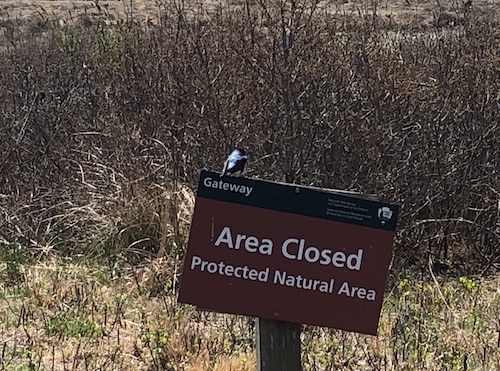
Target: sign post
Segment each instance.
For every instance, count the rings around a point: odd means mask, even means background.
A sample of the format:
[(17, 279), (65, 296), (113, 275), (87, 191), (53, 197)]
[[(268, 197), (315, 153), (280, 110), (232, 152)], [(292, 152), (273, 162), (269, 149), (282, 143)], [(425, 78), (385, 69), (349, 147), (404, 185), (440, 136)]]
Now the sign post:
[(284, 321), (268, 320), (257, 318), (257, 371), (301, 371), (301, 350), (300, 341), (301, 325)]
[[(376, 335), (389, 264), (391, 259), (398, 209), (396, 205), (305, 187), (246, 178), (221, 177), (216, 173), (202, 170), (198, 189), (178, 301), (195, 305), (210, 310), (258, 317), (259, 369), (263, 371), (272, 370), (300, 370), (300, 324), (308, 324)], [(296, 348), (296, 357), (291, 356), (279, 362), (298, 362), (299, 367), (278, 367), (272, 358), (285, 351), (281, 346)], [(273, 349), (273, 353), (267, 354), (264, 349)]]

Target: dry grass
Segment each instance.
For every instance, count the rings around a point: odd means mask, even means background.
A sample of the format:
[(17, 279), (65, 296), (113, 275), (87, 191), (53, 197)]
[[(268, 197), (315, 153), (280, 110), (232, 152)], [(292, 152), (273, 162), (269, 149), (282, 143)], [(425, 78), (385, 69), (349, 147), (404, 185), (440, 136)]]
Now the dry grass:
[[(193, 307), (175, 304), (179, 261), (162, 258), (145, 263), (139, 267), (127, 267), (120, 271), (93, 261), (52, 260), (42, 263), (17, 265), (17, 284), (2, 287), (0, 291), (0, 310), (1, 368), (7, 370), (234, 370), (255, 370), (254, 325), (251, 319), (238, 316), (198, 312)], [(458, 279), (431, 281), (423, 279), (399, 278), (386, 294), (378, 337), (367, 336), (307, 326), (303, 330), (302, 342), (304, 370), (478, 370), (492, 370), (500, 368), (500, 280), (478, 280), (462, 277)], [(4, 263), (0, 275), (12, 274), (7, 272)]]
[(112, 249), (119, 260), (132, 258), (125, 253), (170, 255), (181, 254), (188, 215), (176, 221), (175, 198), (165, 205), (167, 194), (183, 195), (182, 187), (193, 190), (200, 168), (218, 168), (228, 149), (239, 142), (250, 152), (249, 176), (374, 194), (402, 205), (395, 265), (427, 265), (429, 258), (449, 270), (470, 270), (487, 276), (500, 268), (499, 239), (499, 155), (498, 90), (500, 71), (498, 17), (494, 9), (479, 6), (455, 11), (457, 19), (437, 17), (431, 22), (401, 22), (369, 13), (329, 12), (329, 2), (263, 1), (231, 6), (224, 4), (212, 7), (186, 2), (158, 4), (162, 20), (157, 26), (129, 19), (110, 22), (106, 15), (91, 16), (62, 25), (49, 18), (40, 30), (33, 21), (3, 20), (5, 48), (0, 54), (0, 135), (4, 149), (0, 155), (0, 240), (7, 244), (20, 244), (41, 255), (52, 252), (108, 254)]
[[(400, 225), (395, 245), (395, 257), (377, 338), (305, 326), (302, 339), (304, 365), (307, 370), (429, 370), (500, 369), (500, 286), (498, 281), (500, 229), (500, 126), (498, 122), (500, 63), (497, 7), (492, 2), (465, 8), (458, 2), (437, 2), (444, 6), (400, 23), (377, 2), (352, 2), (349, 9), (330, 8), (328, 2), (262, 1), (225, 6), (159, 1), (157, 23), (89, 11), (62, 22), (48, 10), (29, 20), (2, 12), (0, 66), (0, 312), (1, 368), (8, 370), (160, 370), (247, 370), (255, 367), (254, 324), (251, 318), (200, 312), (175, 302), (194, 199), (193, 190), (200, 168), (217, 168), (229, 147), (240, 141), (251, 153), (249, 174), (260, 178), (371, 193), (401, 205)], [(419, 0), (412, 5), (419, 9), (429, 4)]]
[[(143, 21), (158, 23), (161, 16), (160, 8), (171, 1), (165, 0), (158, 1), (152, 0), (128, 0), (124, 1), (116, 0), (99, 1), (79, 0), (37, 0), (33, 1), (17, 0), (3, 0), (0, 4), (0, 15), (7, 16), (12, 18), (33, 19), (41, 16), (47, 19), (51, 17), (65, 21), (74, 20), (86, 15), (95, 16), (103, 15), (112, 19), (123, 19), (128, 17)], [(322, 6), (330, 8), (332, 11), (343, 12), (354, 15), (365, 14), (373, 14), (386, 16), (398, 21), (414, 22), (431, 21), (436, 14), (443, 11), (452, 14), (458, 13), (463, 9), (465, 1), (455, 0), (434, 1), (430, 0), (387, 0), (383, 1), (377, 0), (333, 0)], [(497, 11), (500, 5), (495, 0), (475, 0), (473, 5), (486, 11)], [(204, 2), (204, 6), (217, 5), (216, 1)], [(230, 1), (228, 3), (235, 6), (241, 5), (241, 3)]]
[(252, 364), (251, 343), (232, 344), (232, 338), (236, 336), (248, 338), (249, 334), (240, 334), (245, 319), (198, 313), (192, 308), (175, 305), (176, 276), (172, 272), (178, 272), (179, 261), (158, 259), (140, 267), (131, 268), (127, 271), (118, 272), (112, 267), (102, 267), (96, 261), (77, 264), (70, 261), (58, 261), (19, 267), (21, 284), (2, 288), (1, 308), (0, 313), (2, 324), (0, 337), (3, 341), (2, 366), (7, 369), (19, 369), (21, 365), (43, 369), (113, 369), (147, 370), (152, 369), (232, 369), (239, 364), (240, 369)]
[[(34, 257), (29, 249), (20, 246), (2, 244), (0, 248), (0, 331), (1, 347), (0, 368), (4, 370), (207, 370), (234, 371), (254, 370), (256, 361), (255, 340), (255, 325), (252, 318), (196, 311), (193, 307), (176, 303), (181, 268), (180, 249), (171, 247), (162, 257), (144, 259), (137, 264), (133, 247), (121, 252), (111, 249), (96, 255), (74, 255), (70, 257)], [(303, 327), (302, 342), (304, 370), (488, 370), (498, 369), (500, 365), (500, 279), (475, 279), (463, 276), (458, 278), (417, 274), (408, 271), (390, 272), (390, 282), (386, 293), (377, 337), (308, 326)], [(187, 218), (192, 212), (193, 196), (185, 187), (178, 186), (179, 192), (162, 192), (162, 202), (167, 208), (161, 233), (175, 246), (176, 236), (186, 236)], [(131, 207), (131, 214), (138, 211)]]

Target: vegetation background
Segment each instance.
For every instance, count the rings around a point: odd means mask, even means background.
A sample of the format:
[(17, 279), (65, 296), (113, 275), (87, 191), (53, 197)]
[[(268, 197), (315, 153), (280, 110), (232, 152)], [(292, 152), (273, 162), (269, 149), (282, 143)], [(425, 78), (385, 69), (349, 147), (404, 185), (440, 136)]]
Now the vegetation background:
[(18, 16), (12, 1), (3, 3), (0, 27), (0, 254), (1, 366), (5, 369), (156, 369), (243, 370), (255, 367), (253, 321), (243, 317), (203, 313), (175, 303), (181, 263), (187, 239), (197, 177), (200, 168), (219, 169), (229, 149), (237, 143), (247, 148), (251, 159), (248, 176), (373, 194), (402, 207), (378, 338), (304, 326), (304, 368), (312, 370), (359, 369), (500, 369), (500, 253), (500, 119), (500, 29), (496, 2), (416, 2), (408, 5), (409, 13), (393, 12), (395, 4), (375, 1), (340, 4), (324, 1), (263, 0), (232, 3), (156, 2), (137, 14), (137, 2), (125, 1), (120, 11), (103, 2), (80, 2), (64, 17), (42, 5), (34, 17)]

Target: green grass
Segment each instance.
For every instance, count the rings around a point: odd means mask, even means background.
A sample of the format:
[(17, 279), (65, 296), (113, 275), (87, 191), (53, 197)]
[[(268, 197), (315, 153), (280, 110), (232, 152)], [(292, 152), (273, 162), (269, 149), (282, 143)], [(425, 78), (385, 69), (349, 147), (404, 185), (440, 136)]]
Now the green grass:
[(71, 319), (68, 315), (62, 314), (64, 315), (56, 315), (48, 319), (44, 325), (44, 329), (49, 336), (54, 336), (58, 335), (70, 337), (97, 337), (102, 336), (102, 328), (94, 323), (93, 321), (86, 318), (77, 318)]

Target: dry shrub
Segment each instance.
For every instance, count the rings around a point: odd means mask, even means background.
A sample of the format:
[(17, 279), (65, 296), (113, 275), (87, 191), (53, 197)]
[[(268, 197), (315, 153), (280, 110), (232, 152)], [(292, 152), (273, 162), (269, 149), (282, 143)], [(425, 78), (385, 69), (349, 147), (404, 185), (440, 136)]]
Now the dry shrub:
[(470, 10), (459, 14), (460, 24), (414, 27), (376, 16), (356, 18), (331, 12), (322, 2), (262, 1), (231, 5), (187, 7), (186, 3), (164, 3), (159, 26), (145, 26), (133, 21), (109, 24), (101, 20), (49, 28), (45, 36), (17, 38), (0, 55), (0, 84), (2, 153), (0, 158), (1, 236), (4, 243), (18, 243), (36, 248), (78, 252), (126, 249), (176, 255), (185, 241), (192, 201), (181, 184), (193, 188), (200, 168), (218, 169), (229, 148), (237, 143), (247, 147), (251, 157), (249, 176), (378, 194), (383, 199), (401, 204), (395, 264), (427, 264), (429, 259), (442, 265), (488, 272), (499, 267), (500, 129), (497, 115), (500, 104), (500, 37), (497, 14)]

